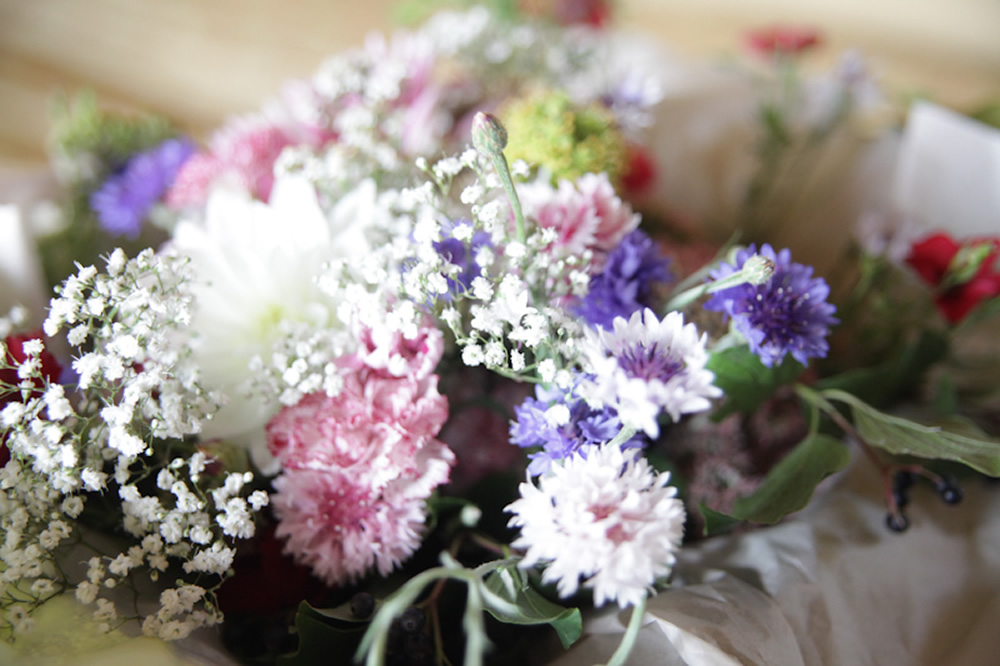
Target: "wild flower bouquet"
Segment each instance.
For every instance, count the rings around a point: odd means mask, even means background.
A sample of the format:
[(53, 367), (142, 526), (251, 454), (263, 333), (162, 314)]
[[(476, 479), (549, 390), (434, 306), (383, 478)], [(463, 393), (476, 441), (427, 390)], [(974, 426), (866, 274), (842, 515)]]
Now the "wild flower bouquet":
[[(18, 307), (0, 322), (0, 416), (6, 465), (0, 473), (3, 629), (15, 645), (32, 631), (34, 611), (66, 592), (90, 607), (101, 631), (133, 626), (168, 641), (214, 625), (233, 658), (255, 663), (475, 664), (528, 658), (531, 648), (512, 637), (554, 630), (567, 647), (581, 635), (581, 607), (612, 605), (632, 611), (613, 664), (626, 662), (649, 596), (667, 589), (677, 552), (688, 540), (749, 524), (771, 524), (806, 505), (820, 481), (848, 465), (851, 446), (862, 450), (883, 475), (889, 528), (905, 530), (907, 489), (917, 475), (931, 479), (947, 503), (961, 500), (955, 467), (998, 476), (997, 382), (974, 384), (956, 369), (950, 345), (960, 328), (991, 317), (1000, 301), (1000, 239), (933, 235), (904, 243), (902, 255), (858, 243), (821, 277), (777, 241), (797, 175), (872, 108), (877, 90), (856, 59), (817, 79), (802, 76), (797, 56), (816, 36), (778, 31), (755, 35), (763, 59), (725, 72), (750, 92), (755, 113), (743, 119), (748, 150), (721, 181), (701, 181), (714, 204), (736, 195), (739, 205), (701, 220), (671, 204), (669, 155), (697, 130), (654, 123), (666, 93), (652, 52), (607, 30), (604, 3), (568, 3), (553, 9), (440, 11), (420, 28), (330, 59), (309, 81), (292, 83), (259, 113), (232, 121), (201, 147), (159, 119), (111, 116), (85, 98), (67, 106), (55, 132), (55, 166), (68, 191), (60, 230), (37, 241), (54, 296), (41, 314)], [(903, 403), (921, 406), (921, 423), (887, 411)]]

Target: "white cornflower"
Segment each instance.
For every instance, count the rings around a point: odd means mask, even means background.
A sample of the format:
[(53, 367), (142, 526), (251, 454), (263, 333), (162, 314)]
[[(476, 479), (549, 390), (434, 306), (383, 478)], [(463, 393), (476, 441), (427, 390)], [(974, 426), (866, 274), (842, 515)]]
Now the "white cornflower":
[(656, 581), (670, 572), (682, 539), (685, 514), (682, 501), (676, 498), (676, 489), (668, 485), (669, 473), (657, 474), (636, 450), (605, 446), (590, 448), (586, 457), (576, 454), (553, 466), (551, 472), (540, 479), (538, 487), (529, 481), (519, 486), (521, 497), (505, 509), (513, 515), (509, 524), (522, 530), (512, 546), (526, 549), (523, 568), (546, 562), (542, 581), (556, 583), (563, 598), (575, 594), (582, 578), (585, 586), (593, 589), (596, 607), (614, 599), (622, 609), (639, 602)]
[(705, 368), (708, 357), (705, 347), (706, 336), (699, 334), (694, 324), (684, 324), (683, 315), (678, 312), (668, 313), (661, 322), (650, 309), (634, 312), (628, 321), (620, 317), (615, 318), (612, 331), (587, 329), (581, 351), (584, 356), (584, 371), (595, 378), (581, 384), (579, 392), (590, 404), (614, 407), (625, 424), (638, 428), (654, 439), (660, 434), (656, 416), (664, 410), (676, 421), (683, 414), (707, 410), (710, 406), (709, 399), (720, 396), (722, 391), (713, 385), (714, 374)]

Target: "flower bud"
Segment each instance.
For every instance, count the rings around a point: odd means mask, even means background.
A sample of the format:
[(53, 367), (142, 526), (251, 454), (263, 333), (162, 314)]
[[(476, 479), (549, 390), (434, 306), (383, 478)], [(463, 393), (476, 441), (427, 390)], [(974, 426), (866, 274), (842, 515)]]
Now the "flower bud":
[(758, 254), (756, 254), (747, 259), (742, 269), (743, 276), (746, 282), (755, 285), (760, 285), (769, 281), (774, 272), (776, 267), (774, 261)]
[(473, 119), (472, 136), (473, 145), (481, 153), (488, 156), (494, 156), (502, 153), (507, 144), (507, 132), (503, 125), (497, 117), (489, 113), (483, 112), (478, 112)]

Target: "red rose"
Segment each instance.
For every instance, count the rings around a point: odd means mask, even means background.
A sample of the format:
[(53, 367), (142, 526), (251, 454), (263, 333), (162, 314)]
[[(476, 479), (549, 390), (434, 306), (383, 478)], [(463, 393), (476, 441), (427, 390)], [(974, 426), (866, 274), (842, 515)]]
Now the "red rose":
[[(946, 234), (936, 233), (913, 244), (906, 261), (925, 282), (937, 288), (935, 304), (948, 321), (953, 324), (962, 320), (979, 304), (1000, 294), (1000, 238), (981, 238), (959, 243)], [(956, 259), (961, 251), (964, 255)]]

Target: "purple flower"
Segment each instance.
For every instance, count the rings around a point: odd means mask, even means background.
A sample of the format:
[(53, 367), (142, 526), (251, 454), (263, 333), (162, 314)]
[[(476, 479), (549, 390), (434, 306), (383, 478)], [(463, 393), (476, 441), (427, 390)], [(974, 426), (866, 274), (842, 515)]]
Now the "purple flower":
[[(548, 473), (552, 463), (578, 452), (585, 457), (587, 449), (611, 440), (618, 434), (622, 427), (622, 423), (613, 408), (593, 409), (582, 399), (571, 396), (558, 389), (548, 390), (539, 386), (535, 388), (537, 398), (528, 398), (515, 409), (516, 420), (511, 423), (510, 430), (511, 442), (524, 448), (541, 447), (540, 451), (529, 454), (530, 463), (527, 471), (533, 476)], [(622, 448), (634, 448), (644, 446), (646, 440), (641, 434), (637, 434), (622, 444)]]
[(122, 171), (108, 178), (101, 187), (92, 193), (90, 203), (102, 227), (115, 236), (126, 235), (131, 238), (137, 237), (145, 217), (154, 203), (161, 198), (173, 181), (181, 166), (196, 151), (193, 143), (184, 138), (166, 140), (154, 148), (135, 155), (128, 161)]
[(460, 293), (469, 289), (473, 279), (480, 274), (480, 268), (475, 262), (475, 256), (479, 249), (485, 246), (491, 247), (488, 233), (481, 231), (477, 231), (471, 234), (471, 240), (459, 240), (456, 235), (464, 236), (466, 234), (455, 234), (456, 229), (472, 224), (466, 220), (459, 220), (451, 224), (450, 235), (432, 244), (438, 253), (449, 263), (459, 267), (460, 271), (453, 277), (447, 278), (449, 293)]
[[(705, 309), (722, 312), (733, 319), (737, 329), (748, 341), (751, 349), (767, 367), (781, 362), (787, 352), (801, 364), (807, 364), (810, 357), (826, 357), (829, 347), (827, 339), (830, 327), (839, 322), (833, 315), (837, 308), (826, 301), (830, 289), (823, 278), (812, 278), (813, 267), (791, 262), (789, 249), (784, 249), (776, 254), (770, 245), (764, 244), (758, 254), (774, 262), (775, 270), (769, 281), (759, 285), (744, 283), (715, 293), (705, 304)], [(713, 279), (719, 279), (732, 274), (742, 268), (746, 261), (757, 253), (755, 244), (738, 252), (734, 265), (723, 263), (710, 274)]]
[(669, 268), (669, 259), (660, 255), (657, 246), (647, 234), (640, 230), (634, 230), (627, 235), (609, 255), (601, 273), (591, 278), (587, 295), (576, 310), (591, 326), (600, 326), (610, 330), (615, 317), (629, 318), (631, 314), (646, 307), (653, 307), (656, 284), (671, 282), (672, 278)]

